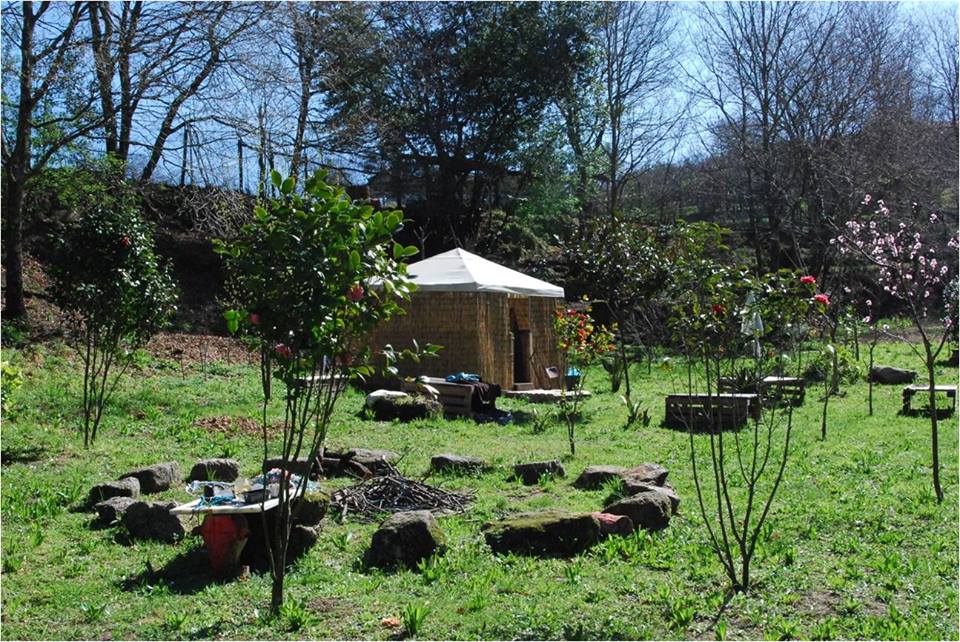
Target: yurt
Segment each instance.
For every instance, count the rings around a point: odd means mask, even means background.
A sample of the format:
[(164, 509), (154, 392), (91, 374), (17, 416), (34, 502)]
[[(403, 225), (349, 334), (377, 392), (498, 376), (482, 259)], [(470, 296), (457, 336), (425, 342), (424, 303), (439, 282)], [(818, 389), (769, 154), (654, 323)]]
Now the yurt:
[(369, 344), (376, 351), (389, 344), (398, 349), (411, 346), (411, 340), (443, 346), (437, 357), (424, 359), (419, 364), (403, 362), (397, 365), (402, 376), (428, 375), (441, 377), (460, 372), (479, 374), (484, 381), (498, 384), (504, 389), (558, 388), (560, 383), (556, 375), (559, 358), (553, 324), (554, 312), (563, 305), (564, 289), (539, 280), (458, 248), (409, 265), (408, 272), (418, 289), (405, 306), (406, 314), (394, 317), (376, 329)]

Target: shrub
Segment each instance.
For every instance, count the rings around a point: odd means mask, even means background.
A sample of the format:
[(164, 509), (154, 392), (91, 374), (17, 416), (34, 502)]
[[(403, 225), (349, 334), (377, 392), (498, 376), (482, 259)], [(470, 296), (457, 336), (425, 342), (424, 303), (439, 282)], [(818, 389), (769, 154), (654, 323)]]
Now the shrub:
[[(843, 346), (835, 344), (837, 369), (836, 381), (840, 383), (852, 384), (864, 377), (863, 365), (855, 359), (851, 351)], [(832, 355), (827, 351), (820, 351), (817, 356), (806, 368), (804, 372), (804, 378), (811, 381), (823, 381), (827, 376), (832, 374)]]
[[(305, 455), (314, 460), (325, 439), (333, 408), (341, 391), (340, 378), (370, 373), (367, 334), (379, 323), (400, 311), (399, 299), (408, 299), (413, 287), (399, 259), (416, 254), (417, 249), (393, 243), (392, 236), (401, 228), (402, 216), (399, 212), (374, 212), (372, 207), (353, 204), (340, 189), (327, 185), (321, 172), (307, 180), (302, 195), (295, 192), (295, 180), (272, 172), (271, 179), (281, 195), (255, 208), (253, 220), (244, 226), (235, 240), (215, 242), (215, 250), (224, 257), (228, 276), (227, 288), (233, 307), (225, 313), (230, 331), (242, 330), (261, 355), (263, 450), (265, 458), (272, 441), (268, 440), (267, 408), (271, 395), (271, 382), (275, 377), (287, 388), (282, 400), (285, 407), (280, 456), (284, 463)], [(271, 608), (276, 615), (282, 605), (287, 550), (292, 524), (306, 480), (302, 477), (296, 490), (282, 483), (274, 528), (269, 529), (264, 521), (273, 584)]]
[[(814, 284), (786, 270), (756, 278), (746, 270), (730, 268), (708, 260), (700, 260), (684, 265), (676, 286), (676, 302), (671, 324), (687, 357), (685, 386), (689, 394), (706, 391), (708, 409), (717, 401), (717, 385), (723, 372), (737, 372), (737, 368), (750, 367), (738, 377), (744, 381), (758, 381), (770, 364), (764, 362), (767, 354), (779, 355), (775, 370), (783, 373), (791, 363), (799, 370), (798, 355), (804, 332), (817, 305)], [(736, 425), (731, 438), (725, 436), (721, 419), (706, 415), (710, 427), (706, 445), (694, 437), (695, 420), (688, 423), (691, 468), (699, 507), (711, 545), (735, 591), (748, 591), (751, 586), (751, 566), (763, 533), (770, 528), (768, 518), (787, 465), (793, 421), (793, 405), (783, 411), (773, 404), (749, 421), (746, 436), (739, 436)], [(677, 627), (686, 626), (694, 614), (683, 604), (669, 615)], [(764, 408), (764, 389), (759, 388), (757, 402)]]
[(12, 407), (10, 400), (10, 395), (20, 388), (23, 382), (23, 378), (20, 368), (7, 361), (0, 361), (0, 406), (4, 415), (8, 418)]
[(99, 208), (90, 210), (78, 220), (67, 225), (55, 244), (50, 273), (51, 279), (50, 296), (63, 312), (68, 328), (69, 339), (78, 352), (84, 365), (83, 394), (83, 423), (84, 445), (89, 446), (95, 439), (105, 405), (123, 374), (130, 365), (135, 351), (167, 323), (175, 308), (176, 290), (168, 267), (161, 264), (155, 252), (151, 230), (134, 207), (118, 207), (114, 209)]

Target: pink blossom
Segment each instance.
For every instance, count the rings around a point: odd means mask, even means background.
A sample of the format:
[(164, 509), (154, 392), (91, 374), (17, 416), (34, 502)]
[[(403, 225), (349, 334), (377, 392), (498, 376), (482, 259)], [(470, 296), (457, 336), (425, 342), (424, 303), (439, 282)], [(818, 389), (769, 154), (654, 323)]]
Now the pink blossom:
[(829, 306), (830, 302), (828, 294), (821, 293), (814, 296), (813, 299), (816, 302), (824, 306)]
[(362, 286), (358, 284), (354, 284), (347, 292), (347, 296), (352, 302), (357, 302), (363, 298), (364, 294), (364, 290)]
[(293, 352), (290, 347), (282, 343), (277, 343), (274, 349), (277, 355), (283, 358), (287, 359), (291, 359), (293, 356)]
[(816, 284), (816, 279), (814, 276), (810, 275), (804, 275), (806, 276), (801, 276), (800, 281), (801, 283), (806, 284)]

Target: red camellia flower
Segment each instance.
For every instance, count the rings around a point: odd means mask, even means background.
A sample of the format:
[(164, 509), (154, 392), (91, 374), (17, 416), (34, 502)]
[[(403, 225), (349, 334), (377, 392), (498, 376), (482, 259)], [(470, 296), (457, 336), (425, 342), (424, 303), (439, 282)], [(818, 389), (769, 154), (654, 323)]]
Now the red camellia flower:
[(129, 247), (131, 244), (131, 242), (128, 236), (124, 236), (121, 240), (121, 244), (125, 247)]
[(830, 305), (830, 301), (827, 294), (822, 293), (814, 296), (813, 299), (816, 302), (826, 306)]
[(720, 304), (713, 304), (712, 309), (713, 313), (718, 316), (724, 315), (726, 311), (724, 306)]
[(810, 275), (805, 275), (800, 278), (800, 282), (804, 284), (816, 284), (816, 280), (814, 276)]
[(256, 326), (260, 324), (260, 318), (259, 314), (255, 313), (251, 313), (249, 316), (249, 320), (252, 325)]
[(358, 302), (364, 295), (364, 289), (360, 284), (355, 284), (348, 289), (347, 296), (350, 300), (354, 302)]
[(293, 353), (291, 348), (282, 343), (278, 343), (275, 347), (275, 353), (284, 358), (289, 359), (293, 357)]

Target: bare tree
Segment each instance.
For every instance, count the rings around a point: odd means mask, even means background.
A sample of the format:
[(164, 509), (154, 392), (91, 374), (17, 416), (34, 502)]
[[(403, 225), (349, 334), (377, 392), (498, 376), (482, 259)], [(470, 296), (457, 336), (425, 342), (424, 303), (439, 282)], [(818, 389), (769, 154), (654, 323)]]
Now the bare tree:
[(677, 70), (670, 40), (676, 26), (670, 4), (661, 2), (624, 2), (603, 4), (600, 26), (600, 60), (606, 128), (602, 144), (605, 161), (608, 215), (617, 213), (626, 182), (666, 148), (671, 136), (677, 132), (680, 122), (678, 111), (668, 98)]
[(928, 36), (925, 40), (925, 56), (929, 70), (926, 78), (929, 90), (936, 103), (945, 106), (946, 114), (953, 126), (955, 140), (960, 136), (960, 125), (957, 120), (960, 116), (960, 88), (957, 83), (960, 78), (960, 54), (958, 50), (957, 5), (950, 5), (933, 14), (924, 26)]
[(232, 5), (228, 3), (147, 3), (139, 1), (130, 3), (90, 2), (88, 11), (96, 84), (104, 120), (103, 134), (105, 152), (125, 161), (129, 159), (132, 146), (147, 149), (147, 159), (139, 178), (149, 181), (163, 155), (168, 139), (182, 129), (210, 115), (204, 114), (183, 118), (181, 112), (186, 102), (205, 91), (217, 71), (229, 63), (229, 47), (255, 24), (259, 12), (256, 5)]
[[(26, 0), (22, 5), (5, 7), (3, 18), (3, 37), (8, 42), (16, 42), (19, 78), (14, 91), (16, 102), (15, 112), (4, 105), (3, 116), (2, 161), (4, 238), (4, 260), (6, 279), (4, 315), (9, 319), (25, 319), (27, 315), (23, 283), (23, 207), (26, 184), (57, 154), (100, 125), (95, 108), (95, 95), (86, 91), (84, 85), (74, 81), (78, 74), (73, 74), (79, 48), (84, 46), (78, 27), (88, 8), (80, 3), (69, 5), (45, 2), (38, 5)], [(43, 137), (37, 142), (34, 137), (42, 133)]]

